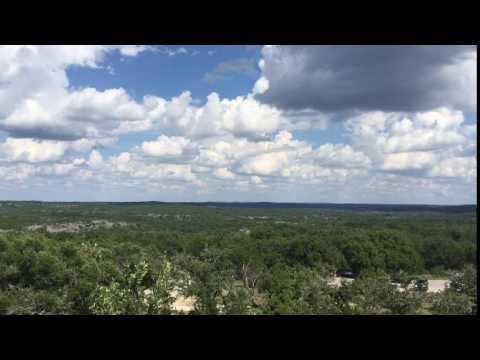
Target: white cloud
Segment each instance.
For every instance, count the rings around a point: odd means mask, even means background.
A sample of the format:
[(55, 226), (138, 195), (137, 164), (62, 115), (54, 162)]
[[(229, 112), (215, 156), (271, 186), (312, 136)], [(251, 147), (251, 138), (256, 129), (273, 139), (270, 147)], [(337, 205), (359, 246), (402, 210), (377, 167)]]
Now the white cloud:
[(295, 183), (318, 184), (322, 183), (323, 184), (329, 182), (337, 186), (350, 180), (355, 177), (365, 175), (366, 171), (359, 169), (336, 168), (324, 167), (309, 163), (302, 163), (300, 162), (283, 168), (280, 175), (288, 178)]
[(261, 178), (262, 177), (256, 176), (251, 176), (250, 178), (250, 182), (253, 184), (262, 184), (263, 182)]
[(420, 170), (430, 166), (436, 158), (434, 154), (430, 152), (422, 152), (419, 151), (415, 152), (403, 152), (391, 154), (386, 154), (383, 161), (383, 170), (392, 170), (396, 171), (401, 170)]
[(68, 142), (70, 148), (77, 152), (86, 152), (94, 148), (102, 148), (112, 146), (117, 140), (116, 138), (108, 137), (103, 137), (96, 139), (87, 139), (85, 138)]
[[(205, 105), (201, 106), (195, 106), (190, 93), (187, 91), (169, 101), (157, 97), (149, 96), (144, 99), (144, 107), (147, 119), (142, 122), (141, 130), (146, 130), (150, 127), (156, 127), (160, 130), (162, 129), (192, 138), (199, 138), (229, 134), (230, 133), (239, 136), (257, 137), (267, 133), (271, 133), (277, 130), (286, 120), (278, 110), (261, 104), (256, 101), (250, 96), (231, 99), (222, 99), (215, 93), (210, 94)], [(121, 133), (121, 127), (115, 131)], [(125, 127), (130, 126), (121, 124)]]
[(285, 120), (282, 116), (281, 112), (269, 106), (263, 105), (254, 100), (251, 96), (239, 97), (232, 99), (222, 99), (215, 93), (210, 94), (205, 105), (200, 107), (193, 105), (190, 92), (184, 92), (179, 96), (167, 101), (157, 98), (148, 97), (149, 116), (153, 123), (157, 123), (162, 128), (167, 128), (180, 134), (192, 138), (198, 138), (222, 135), (230, 133), (239, 136), (246, 136), (253, 137), (276, 131)]
[(128, 172), (131, 170), (131, 166), (132, 156), (129, 152), (123, 152), (117, 156), (112, 156), (110, 159), (111, 164), (113, 165), (114, 169), (120, 172)]
[(96, 150), (93, 150), (89, 156), (88, 165), (94, 168), (101, 166), (101, 165), (103, 162), (103, 158), (100, 152)]
[(293, 139), (292, 134), (287, 131), (280, 131), (272, 140), (256, 141), (250, 141), (245, 138), (238, 138), (226, 137), (216, 140), (208, 141), (199, 148), (197, 157), (194, 160), (195, 163), (215, 167), (226, 167), (231, 166), (240, 161), (249, 157), (254, 157), (262, 154), (283, 150), (290, 152), (298, 153), (299, 155), (310, 152), (311, 148), (307, 143)]
[(0, 108), (0, 129), (14, 136), (63, 140), (93, 136), (100, 131), (97, 127), (102, 123), (114, 120), (136, 120), (143, 116), (141, 106), (130, 100), (124, 89), (110, 89), (103, 91), (92, 89), (74, 90), (70, 89), (66, 71), (69, 66), (83, 66), (95, 68), (101, 68), (107, 54), (117, 50), (123, 55), (133, 56), (147, 49), (142, 47), (117, 45), (107, 46), (74, 45), (68, 46), (14, 46), (6, 45), (0, 47)]
[[(403, 172), (412, 176), (447, 176), (473, 179), (471, 168), (471, 163), (476, 163), (476, 158), (471, 157), (467, 160), (452, 160), (458, 158), (463, 158), (468, 155), (476, 152), (476, 125), (464, 125), (464, 117), (461, 111), (455, 111), (445, 108), (441, 108), (432, 111), (408, 114), (374, 112), (370, 114), (366, 113), (348, 120), (345, 127), (351, 132), (353, 144), (372, 160), (374, 168), (386, 171)], [(452, 171), (453, 164), (459, 164), (459, 171)], [(464, 167), (466, 163), (470, 164), (469, 170)]]
[(252, 92), (254, 95), (257, 94), (262, 94), (268, 90), (269, 86), (269, 84), (268, 79), (262, 76), (255, 82), (254, 87)]
[(75, 165), (73, 164), (57, 164), (53, 165), (53, 170), (56, 175), (60, 175), (60, 176), (68, 174), (75, 168)]
[[(0, 129), (14, 136), (47, 139), (65, 140), (103, 138), (135, 132), (143, 132), (153, 130), (165, 130), (175, 135), (197, 138), (230, 134), (240, 137), (245, 136), (256, 138), (272, 133), (288, 125), (288, 118), (275, 108), (261, 104), (253, 98), (252, 94), (231, 99), (222, 99), (215, 93), (210, 94), (205, 105), (197, 106), (188, 91), (168, 101), (157, 96), (146, 96), (142, 103), (136, 102), (121, 88), (99, 91), (93, 88), (69, 89), (66, 68), (73, 65), (100, 68), (108, 53), (117, 50), (124, 56), (134, 56), (143, 51), (150, 50), (161, 51), (157, 47), (124, 45), (126, 46), (46, 47), (38, 46), (19, 48), (1, 47), (6, 60), (0, 60), (0, 82), (8, 85), (0, 88)], [(175, 54), (188, 52), (185, 48), (172, 49), (166, 48), (167, 53)]]
[(145, 142), (142, 143), (141, 147), (144, 153), (148, 155), (159, 157), (169, 156), (172, 157), (177, 157), (183, 154), (183, 153), (190, 142), (189, 140), (183, 137), (174, 137), (176, 136), (168, 137), (162, 134), (155, 141)]
[(120, 88), (116, 89), (108, 89), (104, 91), (98, 91), (92, 88), (87, 88), (82, 90), (71, 93), (66, 99), (63, 112), (66, 119), (73, 122), (94, 123), (112, 121), (131, 121), (140, 120), (145, 117), (145, 113), (143, 107), (131, 99), (124, 89)]
[(7, 138), (5, 142), (0, 145), (0, 155), (6, 158), (7, 161), (23, 161), (33, 163), (48, 161), (54, 161), (61, 158), (67, 148), (66, 144), (62, 142), (52, 141), (36, 141), (32, 139), (23, 139)]
[(388, 138), (384, 138), (382, 137), (377, 140), (378, 144), (383, 146), (386, 153), (390, 153), (410, 151), (435, 150), (436, 149), (451, 145), (461, 144), (465, 142), (466, 138), (457, 132), (452, 131), (444, 132), (426, 129), (416, 129), (411, 132), (400, 135), (394, 135)]
[(147, 178), (153, 180), (178, 180), (190, 182), (194, 182), (196, 180), (196, 176), (192, 173), (190, 165), (178, 164), (153, 164), (147, 165), (140, 163), (134, 164), (134, 170), (132, 174), (134, 177), (143, 178)]
[(348, 168), (361, 167), (370, 167), (371, 161), (366, 155), (359, 151), (355, 151), (350, 145), (330, 144), (323, 144), (315, 152), (315, 161), (319, 164), (328, 166)]
[(277, 173), (284, 168), (291, 160), (290, 153), (283, 151), (281, 152), (275, 152), (267, 153), (256, 156), (246, 159), (240, 167), (240, 171), (244, 172), (248, 174), (272, 175), (275, 173)]
[(144, 45), (122, 45), (120, 49), (120, 53), (125, 56), (134, 57), (138, 55), (140, 53), (144, 51), (153, 49), (153, 47)]
[(230, 171), (226, 168), (217, 168), (219, 169), (215, 169), (213, 173), (214, 173), (215, 177), (219, 178), (220, 179), (233, 179), (235, 178), (235, 174)]
[[(152, 194), (169, 197), (171, 193), (184, 194), (186, 200), (191, 200), (191, 196), (230, 196), (234, 201), (248, 196), (252, 201), (261, 193), (275, 201), (286, 199), (293, 201), (347, 201), (365, 199), (412, 201), (416, 196), (423, 201), (451, 201), (455, 199), (470, 199), (476, 180), (476, 124), (465, 124), (463, 113), (445, 107), (425, 112), (403, 113), (382, 111), (343, 113), (333, 119), (331, 114), (309, 109), (285, 111), (258, 101), (256, 95), (268, 92), (271, 85), (265, 76), (257, 80), (250, 94), (229, 99), (212, 92), (204, 102), (194, 99), (188, 90), (169, 100), (150, 94), (138, 102), (123, 88), (100, 90), (93, 88), (71, 88), (65, 71), (71, 66), (85, 66), (105, 71), (109, 54), (115, 51), (122, 56), (135, 56), (144, 51), (158, 51), (172, 56), (189, 50), (142, 46), (112, 46), (75, 47), (0, 46), (0, 131), (7, 136), (0, 144), (0, 190), (24, 187), (58, 186), (77, 190), (84, 186), (86, 193), (101, 194), (90, 189), (105, 187), (122, 197), (129, 192), (135, 198), (147, 198)], [(347, 135), (336, 144), (329, 143), (330, 131), (318, 132), (318, 145), (297, 139), (295, 130), (324, 129), (343, 119)], [(472, 67), (464, 62), (462, 66), (444, 67), (446, 77), (458, 76), (465, 89), (472, 84), (472, 75), (466, 72)], [(456, 104), (473, 102), (464, 94), (457, 94)], [(272, 66), (271, 59), (259, 61), (260, 70)], [(110, 147), (114, 154), (106, 157), (104, 147)]]
[(0, 166), (0, 182), (5, 182), (22, 183), (31, 177), (36, 173), (36, 168), (29, 164), (18, 164), (14, 166), (6, 167)]
[(164, 51), (168, 56), (173, 56), (181, 54), (187, 54), (188, 52), (186, 48), (182, 47), (181, 47), (177, 49), (175, 49), (165, 48)]
[(460, 131), (460, 127), (464, 120), (462, 112), (457, 111), (453, 111), (443, 108), (436, 111), (415, 114), (412, 120), (405, 118), (395, 122), (391, 125), (388, 133), (380, 135), (377, 139), (377, 144), (383, 147), (385, 152), (390, 153), (399, 152), (432, 150), (465, 143), (466, 139)]
[(477, 164), (476, 157), (472, 156), (470, 157), (454, 157), (443, 160), (433, 165), (429, 172), (429, 176), (436, 177), (440, 176), (443, 177), (458, 177), (468, 179), (476, 179), (477, 173)]
[(85, 159), (81, 158), (77, 158), (79, 159), (74, 159), (73, 163), (75, 166), (82, 165), (86, 163)]

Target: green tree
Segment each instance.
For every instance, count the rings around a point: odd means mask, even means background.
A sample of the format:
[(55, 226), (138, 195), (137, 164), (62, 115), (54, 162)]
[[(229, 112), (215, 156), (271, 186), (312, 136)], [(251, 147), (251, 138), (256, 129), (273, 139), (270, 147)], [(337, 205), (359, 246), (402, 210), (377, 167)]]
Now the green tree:
[(184, 293), (188, 296), (196, 298), (195, 307), (195, 314), (218, 314), (223, 304), (222, 297), (229, 292), (227, 291), (233, 288), (233, 284), (235, 280), (235, 271), (229, 259), (227, 252), (211, 247), (207, 247), (201, 253), (199, 257), (185, 256), (179, 259), (182, 269), (184, 269), (188, 275), (188, 285), (184, 287)]
[(391, 284), (389, 277), (385, 274), (381, 272), (363, 272), (351, 285), (353, 296), (351, 296), (351, 302), (357, 313), (362, 314), (384, 314), (388, 313), (389, 299), (395, 296), (398, 291), (395, 285)]
[(177, 274), (171, 262), (165, 259), (162, 263), (162, 265), (158, 272), (153, 273), (146, 261), (126, 267), (121, 281), (113, 281), (107, 286), (99, 286), (93, 294), (90, 308), (93, 314), (110, 314), (114, 315), (129, 314), (133, 315), (152, 314), (156, 314), (163, 315), (171, 313), (171, 306), (175, 299), (172, 296), (177, 280)]
[(405, 289), (404, 291), (392, 291), (387, 299), (385, 299), (385, 307), (389, 310), (391, 314), (398, 315), (408, 315), (417, 314), (421, 308), (424, 301), (424, 297), (422, 293), (415, 291)]
[(467, 294), (458, 293), (449, 289), (444, 291), (433, 295), (432, 308), (432, 313), (442, 315), (470, 315), (472, 312), (472, 303)]
[(477, 290), (477, 273), (476, 268), (471, 265), (467, 265), (461, 273), (456, 273), (451, 280), (450, 288), (460, 293), (468, 295), (476, 304)]

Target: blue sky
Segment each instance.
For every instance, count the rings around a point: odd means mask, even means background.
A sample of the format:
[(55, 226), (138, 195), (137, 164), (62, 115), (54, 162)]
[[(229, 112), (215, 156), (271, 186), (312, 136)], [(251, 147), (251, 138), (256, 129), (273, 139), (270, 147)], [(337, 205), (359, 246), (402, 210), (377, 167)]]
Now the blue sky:
[(260, 58), (259, 50), (250, 50), (243, 46), (226, 45), (222, 46), (168, 46), (168, 48), (177, 51), (181, 48), (188, 49), (189, 53), (172, 56), (161, 56), (154, 52), (146, 52), (135, 58), (122, 58), (119, 53), (111, 53), (106, 57), (106, 61), (114, 70), (114, 75), (101, 69), (94, 69), (76, 66), (68, 69), (67, 73), (72, 87), (83, 87), (90, 86), (102, 90), (119, 87), (125, 88), (136, 100), (140, 100), (144, 96), (150, 94), (156, 94), (165, 98), (177, 96), (183, 91), (190, 90), (194, 96), (202, 101), (212, 92), (217, 92), (223, 97), (230, 98), (248, 93), (257, 79), (243, 74), (236, 76), (231, 80), (220, 80), (211, 84), (203, 80), (205, 74), (214, 69), (216, 65), (222, 62), (244, 58), (252, 59), (256, 64)]
[[(146, 52), (137, 57), (131, 58), (122, 57), (119, 53), (108, 54), (105, 60), (114, 71), (113, 73), (102, 68), (98, 69), (79, 66), (74, 66), (67, 69), (67, 73), (71, 88), (93, 87), (101, 91), (113, 88), (124, 88), (136, 101), (142, 101), (143, 96), (153, 94), (169, 99), (178, 95), (184, 91), (190, 91), (193, 97), (201, 104), (205, 103), (207, 96), (214, 91), (224, 98), (232, 98), (249, 93), (257, 78), (243, 74), (239, 74), (228, 80), (220, 80), (210, 83), (204, 80), (205, 74), (213, 70), (220, 63), (243, 58), (250, 59), (255, 65), (260, 58), (259, 48), (234, 45), (199, 45), (195, 46), (175, 45), (165, 47), (175, 52), (182, 48), (188, 49), (188, 53), (171, 56), (161, 56), (153, 52)], [(126, 149), (141, 139), (153, 140), (158, 134), (134, 134), (124, 136), (114, 148), (104, 150), (106, 154), (112, 154), (122, 149)], [(312, 141), (318, 141), (318, 136), (310, 136), (309, 132), (302, 132), (301, 136)]]
[(200, 46), (86, 45), (82, 46), (0, 46), (0, 199), (17, 200), (94, 201), (278, 201), (460, 204), (476, 202), (476, 46)]

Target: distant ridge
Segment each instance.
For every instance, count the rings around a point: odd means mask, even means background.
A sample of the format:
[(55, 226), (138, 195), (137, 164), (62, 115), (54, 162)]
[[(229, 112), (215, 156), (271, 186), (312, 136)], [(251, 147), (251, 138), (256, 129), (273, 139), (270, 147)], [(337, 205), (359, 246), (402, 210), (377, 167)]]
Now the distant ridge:
[(264, 202), (183, 202), (179, 203), (165, 202), (158, 202), (152, 201), (148, 202), (137, 203), (133, 202), (111, 203), (110, 204), (122, 205), (141, 204), (151, 205), (155, 204), (196, 206), (207, 207), (234, 208), (306, 208), (329, 209), (339, 210), (362, 211), (380, 211), (384, 212), (407, 211), (427, 211), (455, 213), (461, 213), (476, 212), (478, 206), (474, 205), (423, 205), (393, 204), (351, 204), (347, 203), (343, 204), (335, 203), (298, 203)]
[(400, 212), (433, 212), (456, 213), (469, 213), (477, 211), (477, 205), (431, 205), (409, 204), (374, 204), (334, 203), (296, 203), (274, 202), (165, 202), (157, 201), (135, 202), (54, 202), (32, 201), (0, 201), (0, 203), (31, 203), (40, 204), (44, 203), (48, 204), (53, 203), (76, 204), (100, 204), (117, 206), (148, 205), (152, 206), (157, 205), (190, 206), (207, 207), (230, 208), (295, 208), (326, 209), (356, 211)]

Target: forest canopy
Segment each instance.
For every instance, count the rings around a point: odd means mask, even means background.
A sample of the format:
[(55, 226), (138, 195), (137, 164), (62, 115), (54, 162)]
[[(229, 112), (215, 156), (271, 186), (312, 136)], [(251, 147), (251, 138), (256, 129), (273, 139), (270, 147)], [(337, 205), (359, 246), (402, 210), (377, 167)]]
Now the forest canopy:
[[(471, 314), (476, 307), (476, 211), (467, 213), (424, 211), (358, 211), (316, 208), (229, 207), (196, 206), (185, 204), (108, 204), (0, 202), (0, 313), (5, 314), (365, 314)], [(443, 292), (429, 292), (424, 285), (430, 279), (448, 279), (451, 285)], [(331, 282), (347, 272), (354, 281), (342, 278), (343, 286), (336, 286)]]

